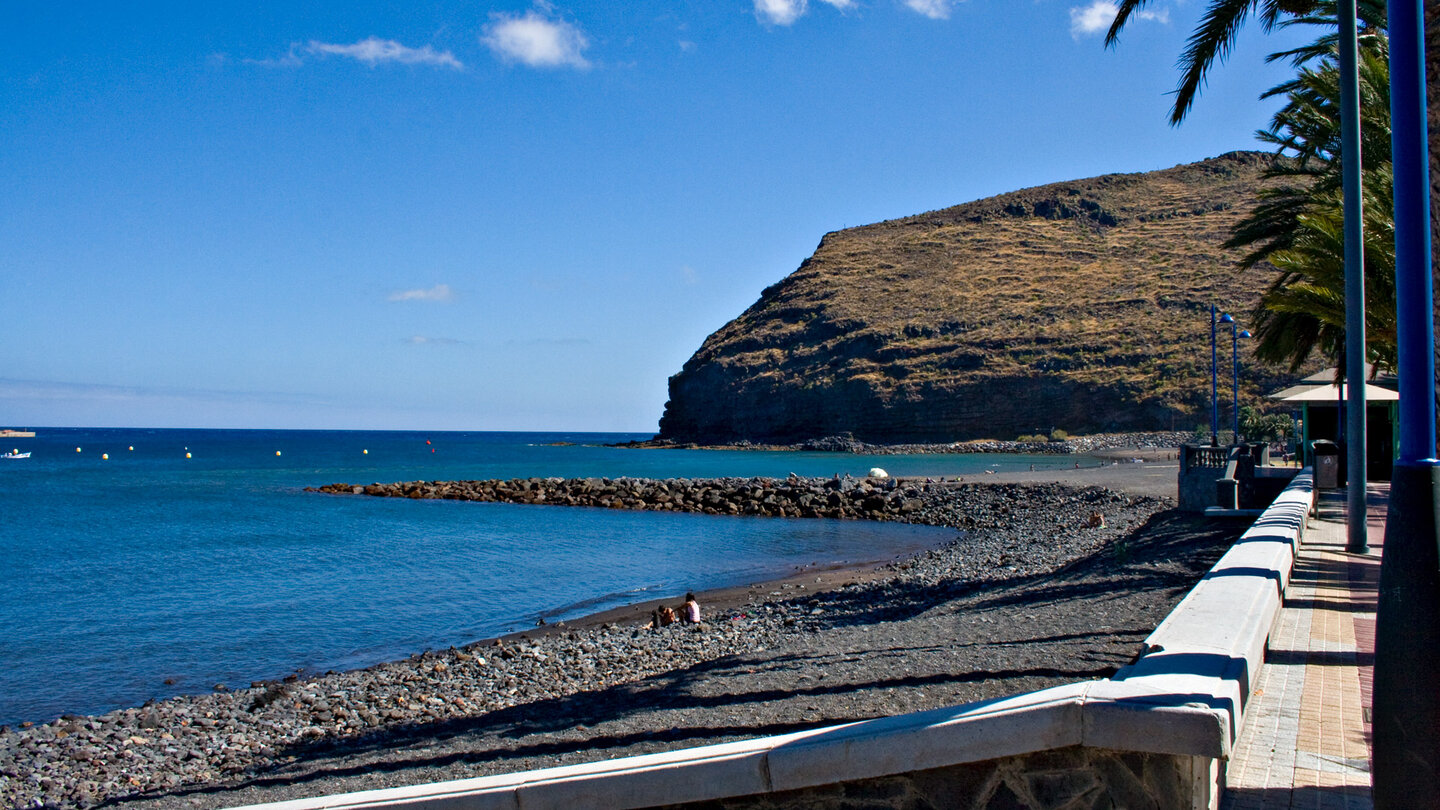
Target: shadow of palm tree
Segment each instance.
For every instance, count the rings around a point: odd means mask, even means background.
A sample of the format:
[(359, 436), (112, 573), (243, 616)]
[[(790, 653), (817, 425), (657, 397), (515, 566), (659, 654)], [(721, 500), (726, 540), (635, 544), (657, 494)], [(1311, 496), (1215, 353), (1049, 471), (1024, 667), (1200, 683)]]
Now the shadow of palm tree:
[(1241, 534), (1244, 525), (1218, 523), (1175, 510), (1155, 514), (1144, 524), (1093, 553), (1050, 573), (1013, 576), (1000, 575), (976, 581), (944, 580), (934, 584), (895, 582), (871, 583), (861, 587), (819, 594), (795, 601), (811, 610), (810, 623), (823, 629), (909, 619), (951, 601), (985, 592), (997, 594), (988, 600), (966, 603), (966, 609), (981, 610), (1017, 604), (1039, 605), (1093, 595), (1162, 589), (1178, 600)]

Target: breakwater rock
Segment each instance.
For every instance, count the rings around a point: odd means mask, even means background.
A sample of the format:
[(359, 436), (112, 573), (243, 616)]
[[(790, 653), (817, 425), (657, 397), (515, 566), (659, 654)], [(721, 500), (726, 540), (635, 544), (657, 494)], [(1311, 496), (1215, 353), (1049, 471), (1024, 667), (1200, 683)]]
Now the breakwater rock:
[[(1144, 510), (1150, 513), (1172, 504), (1168, 499), (1132, 496), (1097, 487), (1078, 488), (1062, 484), (981, 484), (952, 481), (905, 482), (898, 479), (806, 478), (793, 476), (788, 478), (647, 479), (641, 478), (543, 478), (466, 481), (418, 481), (363, 485), (337, 483), (307, 490), (315, 492), (396, 497), (700, 513), (704, 514), (892, 521), (1060, 540), (1065, 534), (1091, 528), (1097, 512), (1104, 518), (1112, 510)], [(967, 576), (977, 576), (984, 567), (968, 569)]]
[(360, 494), (376, 496), (573, 506), (654, 511), (674, 511), (721, 515), (749, 515), (778, 517), (892, 520), (931, 523), (924, 513), (948, 499), (951, 483), (903, 483), (896, 479), (814, 478), (793, 477), (785, 479), (761, 478), (676, 479), (602, 478), (567, 479), (559, 478), (453, 481), (416, 481), (369, 485), (331, 484), (310, 490), (334, 494)]
[(1096, 487), (1076, 488), (1061, 484), (976, 484), (957, 481), (904, 481), (893, 478), (808, 478), (793, 476), (785, 479), (762, 478), (666, 479), (624, 478), (542, 478), (459, 481), (416, 481), (362, 485), (339, 483), (306, 489), (314, 492), (412, 498), (679, 512), (726, 515), (895, 521), (968, 530), (985, 529), (1055, 536), (1062, 532), (1088, 527), (1096, 511), (1114, 507), (1159, 509), (1168, 500), (1134, 497)]

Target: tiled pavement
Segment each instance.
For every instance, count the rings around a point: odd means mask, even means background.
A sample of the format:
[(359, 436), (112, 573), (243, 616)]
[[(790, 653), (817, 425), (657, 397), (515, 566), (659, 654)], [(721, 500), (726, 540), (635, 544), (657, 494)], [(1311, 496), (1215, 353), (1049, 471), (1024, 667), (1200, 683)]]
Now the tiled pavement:
[(1320, 504), (1320, 516), (1307, 528), (1262, 671), (1229, 767), (1222, 810), (1246, 810), (1284, 808), (1371, 809), (1369, 712), (1374, 653), (1375, 614), (1388, 485), (1371, 485), (1368, 505), (1369, 555), (1355, 555), (1345, 552), (1344, 491), (1324, 492)]

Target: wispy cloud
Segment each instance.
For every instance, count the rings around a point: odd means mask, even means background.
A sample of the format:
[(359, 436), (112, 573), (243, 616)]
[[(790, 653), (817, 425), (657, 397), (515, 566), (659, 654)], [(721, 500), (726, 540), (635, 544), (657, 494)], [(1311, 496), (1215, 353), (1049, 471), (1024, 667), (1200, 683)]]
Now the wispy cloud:
[[(790, 26), (808, 11), (808, 0), (753, 0), (755, 16), (763, 23), (769, 25)], [(856, 7), (856, 0), (820, 0), (824, 3), (842, 11), (850, 10)]]
[[(1069, 12), (1071, 24), (1070, 29), (1072, 36), (1078, 37), (1095, 35), (1107, 31), (1114, 21), (1119, 9), (1114, 0), (1093, 0), (1089, 5), (1080, 7), (1070, 7)], [(1139, 20), (1157, 22), (1164, 24), (1169, 24), (1169, 12), (1168, 7), (1156, 10), (1144, 10), (1135, 12), (1132, 16)]]
[(763, 23), (772, 25), (787, 26), (792, 24), (804, 14), (807, 8), (807, 0), (754, 0), (754, 8), (757, 18)]
[(951, 12), (952, 0), (905, 0), (905, 5), (912, 10), (928, 18), (938, 20), (948, 19)]
[(254, 59), (246, 58), (241, 60), (246, 64), (275, 68), (296, 68), (303, 65), (304, 61), (299, 52), (300, 47), (299, 43), (292, 43), (286, 53), (279, 57), (267, 59)]
[(354, 59), (373, 67), (382, 63), (414, 64), (463, 69), (463, 64), (449, 51), (438, 51), (428, 45), (418, 48), (407, 47), (394, 40), (385, 40), (372, 36), (366, 39), (350, 44), (336, 44), (310, 40), (306, 48), (307, 53), (322, 56), (339, 56)]
[(388, 300), (392, 302), (423, 301), (432, 302), (447, 302), (453, 299), (453, 292), (447, 284), (437, 284), (429, 289), (414, 289), (395, 291), (388, 296)]
[(403, 344), (415, 346), (455, 346), (466, 345), (466, 341), (445, 337), (436, 337), (428, 336), (414, 335), (402, 340)]
[(553, 16), (549, 5), (541, 5), (521, 15), (501, 13), (493, 14), (480, 39), (496, 56), (506, 62), (523, 64), (530, 67), (549, 68), (571, 67), (581, 69), (589, 68), (591, 64), (583, 55), (590, 42), (579, 26)]
[(308, 55), (323, 58), (335, 56), (353, 59), (373, 67), (383, 63), (394, 63), (446, 67), (457, 70), (463, 69), (464, 65), (449, 51), (438, 51), (428, 45), (420, 48), (410, 48), (392, 40), (384, 40), (373, 36), (352, 44), (338, 44), (311, 40), (303, 46), (299, 43), (292, 43), (286, 53), (278, 57), (269, 59), (243, 59), (246, 64), (280, 68), (297, 68), (303, 66)]

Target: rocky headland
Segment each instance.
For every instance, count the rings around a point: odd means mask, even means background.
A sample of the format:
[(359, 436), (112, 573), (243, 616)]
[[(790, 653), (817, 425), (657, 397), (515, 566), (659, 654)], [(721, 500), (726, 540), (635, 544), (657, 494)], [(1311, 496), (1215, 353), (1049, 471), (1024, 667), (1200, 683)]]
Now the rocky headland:
[[(696, 445), (793, 444), (846, 433), (867, 444), (931, 443), (990, 437), (1006, 440), (1060, 429), (1072, 434), (1188, 429), (1208, 420), (1211, 305), (1245, 318), (1272, 279), (1271, 271), (1235, 269), (1241, 252), (1222, 247), (1232, 228), (1256, 203), (1270, 155), (1236, 152), (1162, 171), (1108, 175), (1027, 189), (904, 218), (828, 233), (796, 271), (763, 291), (753, 305), (707, 338), (671, 381), (659, 439)], [(1281, 371), (1257, 366), (1241, 341), (1241, 398), (1249, 402), (1282, 384)]]
[[(160, 701), (95, 717), (74, 716), (0, 732), (0, 803), (7, 807), (85, 807), (103, 803), (174, 808), (211, 807), (533, 768), (729, 739), (963, 701), (1105, 674), (1132, 657), (1139, 641), (1232, 537), (1166, 512), (1169, 501), (1101, 489), (1048, 485), (915, 484), (840, 480), (608, 481), (531, 479), (449, 489), (435, 482), (398, 485), (381, 493), (417, 498), (464, 492), (521, 502), (569, 498), (623, 509), (682, 503), (726, 513), (784, 514), (834, 508), (859, 517), (921, 521), (963, 530), (947, 546), (870, 571), (845, 573), (817, 594), (810, 579), (704, 597), (705, 623), (645, 630), (645, 610), (458, 649), (430, 652), (363, 670), (273, 682)], [(796, 685), (832, 680), (816, 691)], [(903, 670), (904, 683), (886, 680)]]

